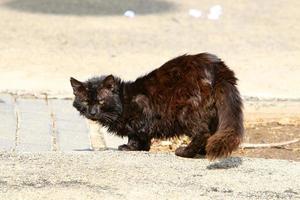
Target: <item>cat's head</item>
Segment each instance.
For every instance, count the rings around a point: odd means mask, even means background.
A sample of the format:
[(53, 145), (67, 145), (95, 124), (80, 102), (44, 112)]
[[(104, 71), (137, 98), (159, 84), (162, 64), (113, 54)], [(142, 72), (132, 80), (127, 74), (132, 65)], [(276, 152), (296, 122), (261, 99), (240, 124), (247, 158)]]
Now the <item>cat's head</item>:
[(119, 95), (120, 85), (120, 80), (111, 75), (107, 76), (103, 76), (95, 78), (90, 79), (84, 82), (81, 82), (71, 77), (70, 81), (72, 86), (75, 97), (73, 105), (82, 115), (89, 119), (100, 122), (104, 125), (109, 125), (115, 121), (122, 113), (122, 106), (121, 101)]

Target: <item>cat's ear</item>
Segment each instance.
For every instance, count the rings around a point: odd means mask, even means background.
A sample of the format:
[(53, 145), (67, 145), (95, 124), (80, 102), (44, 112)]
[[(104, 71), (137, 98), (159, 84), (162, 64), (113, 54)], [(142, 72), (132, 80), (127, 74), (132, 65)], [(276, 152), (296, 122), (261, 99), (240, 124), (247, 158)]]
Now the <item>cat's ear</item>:
[(110, 75), (106, 77), (103, 82), (104, 87), (108, 89), (113, 90), (116, 88), (116, 83), (115, 79), (113, 75)]
[(71, 76), (70, 81), (71, 85), (73, 89), (73, 94), (77, 96), (79, 95), (81, 96), (85, 94), (86, 92), (86, 90), (82, 82), (79, 81), (72, 77)]

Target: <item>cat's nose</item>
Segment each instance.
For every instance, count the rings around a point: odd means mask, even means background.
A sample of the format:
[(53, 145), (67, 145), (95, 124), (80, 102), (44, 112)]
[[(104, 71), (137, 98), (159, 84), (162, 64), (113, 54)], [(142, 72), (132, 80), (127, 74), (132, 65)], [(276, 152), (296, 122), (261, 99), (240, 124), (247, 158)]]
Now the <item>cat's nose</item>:
[(91, 115), (94, 116), (95, 116), (97, 112), (96, 109), (91, 109), (90, 112)]

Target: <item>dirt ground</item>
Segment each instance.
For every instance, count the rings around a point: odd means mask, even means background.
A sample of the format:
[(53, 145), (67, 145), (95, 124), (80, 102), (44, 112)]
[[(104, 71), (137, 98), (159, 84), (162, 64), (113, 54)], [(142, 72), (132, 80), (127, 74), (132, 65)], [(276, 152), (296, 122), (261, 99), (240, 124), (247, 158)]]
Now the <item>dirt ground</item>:
[[(272, 122), (260, 125), (258, 124), (247, 127), (246, 130), (247, 138), (250, 143), (273, 143), (292, 140), (299, 137), (300, 126), (296, 124), (281, 124), (277, 122)], [(281, 147), (274, 148), (240, 149), (233, 155), (239, 155), (249, 157), (256, 157), (276, 159), (280, 159), (295, 160), (300, 161), (300, 142), (299, 142)]]
[(0, 152), (0, 199), (13, 200), (20, 199), (25, 200), (56, 199), (77, 200), (107, 200), (147, 200), (158, 199), (207, 200), (214, 199), (241, 200), (266, 199), (279, 200), (299, 199), (300, 195), (299, 181), (300, 177), (299, 168), (300, 163), (283, 160), (232, 157), (221, 161), (210, 162), (206, 159), (189, 159), (181, 158), (168, 153), (129, 152), (109, 150), (94, 152), (72, 152), (68, 153), (58, 152), (30, 153), (18, 153)]
[[(299, 125), (291, 124), (287, 125), (276, 122), (271, 122), (266, 124), (261, 125), (257, 124), (246, 128), (246, 140), (250, 143), (260, 144), (269, 143), (275, 143), (279, 142), (292, 140), (299, 137), (300, 127)], [(299, 142), (281, 147), (265, 148), (247, 149), (240, 149), (233, 153), (234, 156), (250, 157), (263, 158), (278, 159), (282, 159), (300, 161), (300, 142)], [(151, 150), (155, 152), (160, 151), (174, 152), (177, 147), (188, 142), (188, 139), (176, 139), (169, 141), (173, 143), (154, 141), (153, 145)]]
[[(277, 101), (249, 101), (245, 103), (245, 132), (244, 143), (259, 144), (265, 144), (289, 141), (296, 139), (300, 139), (300, 127), (299, 102)], [(300, 161), (300, 140), (298, 142), (280, 147), (265, 148), (245, 149), (240, 148), (232, 154), (235, 156), (250, 157), (276, 159), (282, 159)], [(174, 151), (177, 147), (188, 143), (189, 139), (185, 137), (179, 139), (175, 139), (168, 141), (154, 141), (151, 151)]]

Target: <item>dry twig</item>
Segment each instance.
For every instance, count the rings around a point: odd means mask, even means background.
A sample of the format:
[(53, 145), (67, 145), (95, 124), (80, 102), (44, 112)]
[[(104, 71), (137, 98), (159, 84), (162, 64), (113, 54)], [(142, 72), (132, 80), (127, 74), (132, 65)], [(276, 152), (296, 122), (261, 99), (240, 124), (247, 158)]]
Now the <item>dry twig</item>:
[(295, 143), (299, 141), (299, 139), (295, 139), (293, 140), (287, 141), (276, 143), (259, 144), (244, 143), (239, 146), (243, 149), (247, 149), (264, 148), (279, 148), (283, 146)]

